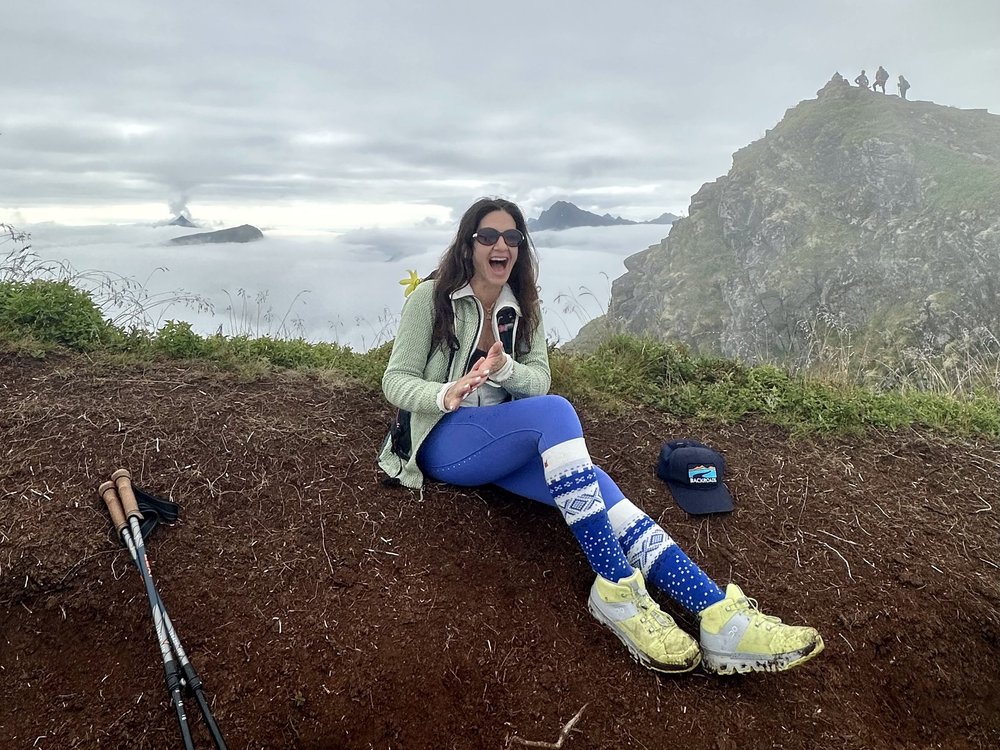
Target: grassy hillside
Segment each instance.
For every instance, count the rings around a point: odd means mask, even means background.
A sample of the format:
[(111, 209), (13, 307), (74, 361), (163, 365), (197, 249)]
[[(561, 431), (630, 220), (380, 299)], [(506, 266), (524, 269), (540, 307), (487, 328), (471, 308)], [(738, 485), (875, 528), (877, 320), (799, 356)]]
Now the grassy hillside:
[[(863, 90), (849, 87), (835, 95), (802, 102), (789, 111), (767, 136), (734, 153), (733, 174), (746, 174), (769, 168), (769, 151), (775, 148), (775, 143), (795, 143), (811, 149), (829, 146), (846, 151), (860, 147), (867, 141), (875, 139), (907, 147), (915, 154), (914, 164), (926, 182), (928, 205), (935, 210), (993, 210), (1000, 191), (1000, 173), (996, 159), (1000, 151), (1000, 119), (988, 113), (944, 107), (929, 102), (888, 100)], [(815, 174), (801, 186), (805, 190), (821, 182)]]
[[(635, 403), (646, 404), (671, 415), (717, 421), (733, 421), (750, 414), (797, 431), (857, 431), (869, 427), (898, 427), (915, 423), (958, 434), (1000, 434), (1000, 407), (994, 394), (984, 390), (964, 396), (899, 389), (880, 393), (835, 381), (793, 374), (772, 365), (751, 367), (729, 359), (695, 356), (682, 347), (629, 336), (610, 338), (593, 353), (571, 354), (552, 349), (553, 391), (614, 411)], [(301, 339), (218, 335), (200, 336), (184, 321), (168, 321), (155, 332), (138, 328), (124, 329), (106, 320), (88, 292), (78, 290), (65, 281), (0, 281), (0, 347), (37, 358), (63, 350), (86, 352), (93, 358), (121, 363), (166, 360), (199, 361), (249, 377), (278, 368), (324, 372), (353, 379), (377, 390), (391, 347), (390, 343), (363, 354), (337, 344), (307, 342)]]

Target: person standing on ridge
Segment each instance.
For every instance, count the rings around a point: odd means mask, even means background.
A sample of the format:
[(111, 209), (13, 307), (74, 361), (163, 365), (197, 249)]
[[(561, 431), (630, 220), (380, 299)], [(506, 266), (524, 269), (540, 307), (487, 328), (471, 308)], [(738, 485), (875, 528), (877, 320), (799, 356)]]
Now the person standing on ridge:
[(906, 94), (911, 85), (909, 83), (902, 74), (899, 74), (897, 82), (897, 86), (899, 93), (900, 97), (905, 100), (907, 98)]
[[(578, 415), (568, 399), (548, 393), (551, 376), (537, 283), (538, 262), (521, 209), (502, 198), (481, 198), (466, 211), (432, 278), (416, 284), (406, 299), (381, 387), (389, 403), (410, 413), (409, 447), (397, 453), (388, 435), (380, 450), (379, 464), (394, 482), (417, 490), (426, 477), (463, 488), (494, 484), (514, 494), (558, 508), (595, 574), (589, 597), (590, 613), (620, 639), (641, 665), (659, 672), (684, 674), (700, 664), (715, 674), (782, 671), (804, 663), (824, 650), (823, 640), (813, 627), (787, 625), (763, 612), (733, 582), (724, 591), (686, 555), (658, 523), (628, 500), (612, 479), (592, 462)], [(646, 579), (699, 619), (699, 638), (686, 634), (647, 592)]]
[(885, 85), (888, 80), (889, 76), (888, 72), (880, 64), (875, 76), (875, 81), (872, 85), (872, 90), (874, 91), (881, 87), (882, 93), (885, 94)]
[(859, 87), (867, 89), (869, 86), (869, 81), (866, 74), (865, 70), (862, 70), (859, 76), (854, 79), (854, 81)]

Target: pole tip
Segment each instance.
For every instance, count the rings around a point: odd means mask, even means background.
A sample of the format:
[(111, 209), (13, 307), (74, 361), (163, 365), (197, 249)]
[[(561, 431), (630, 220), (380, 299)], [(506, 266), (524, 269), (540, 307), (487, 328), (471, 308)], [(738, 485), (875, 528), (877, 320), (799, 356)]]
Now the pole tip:
[(111, 476), (111, 482), (117, 482), (118, 479), (123, 477), (131, 479), (131, 476), (127, 469), (122, 468), (114, 472)]

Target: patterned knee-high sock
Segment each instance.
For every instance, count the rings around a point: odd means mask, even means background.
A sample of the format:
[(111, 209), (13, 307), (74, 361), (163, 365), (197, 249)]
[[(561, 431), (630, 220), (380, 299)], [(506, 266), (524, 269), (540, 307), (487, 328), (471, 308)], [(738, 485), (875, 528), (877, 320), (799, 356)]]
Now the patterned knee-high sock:
[(608, 518), (595, 471), (583, 438), (576, 438), (558, 444), (542, 452), (545, 478), (553, 499), (582, 548), (594, 571), (606, 579), (616, 581), (630, 576), (634, 573), (616, 537)]
[(641, 570), (646, 580), (664, 591), (693, 614), (726, 597), (721, 589), (680, 549), (672, 538), (654, 521), (626, 498), (619, 501), (608, 512), (609, 519), (630, 563)]

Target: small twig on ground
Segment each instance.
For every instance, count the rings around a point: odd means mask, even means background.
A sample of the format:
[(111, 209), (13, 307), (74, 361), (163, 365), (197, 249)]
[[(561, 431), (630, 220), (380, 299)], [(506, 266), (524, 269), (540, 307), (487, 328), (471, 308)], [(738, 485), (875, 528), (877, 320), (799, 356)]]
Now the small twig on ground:
[(820, 540), (817, 540), (820, 544), (826, 547), (835, 553), (844, 563), (847, 569), (847, 573), (850, 580), (854, 582), (855, 580), (851, 572), (851, 568), (849, 563), (846, 559), (840, 552), (830, 545)]
[(580, 718), (584, 710), (588, 704), (584, 704), (581, 708), (563, 727), (556, 742), (550, 742), (526, 740), (516, 736), (512, 737), (507, 744), (508, 749), (511, 745), (518, 744), (527, 747), (545, 748), (549, 750), (559, 750)]
[(887, 518), (891, 519), (891, 517), (878, 503), (873, 501), (873, 505)]
[(291, 717), (288, 718), (288, 723), (292, 730), (296, 738), (300, 741), (302, 739), (300, 731)]
[(329, 569), (332, 575), (334, 571), (331, 558), (327, 549), (325, 539), (325, 530), (322, 516), (320, 517), (321, 539), (321, 545), (327, 560)]
[(817, 531), (838, 540), (855, 546), (859, 546), (857, 542), (837, 536), (831, 533), (824, 531), (821, 529), (817, 529)]

